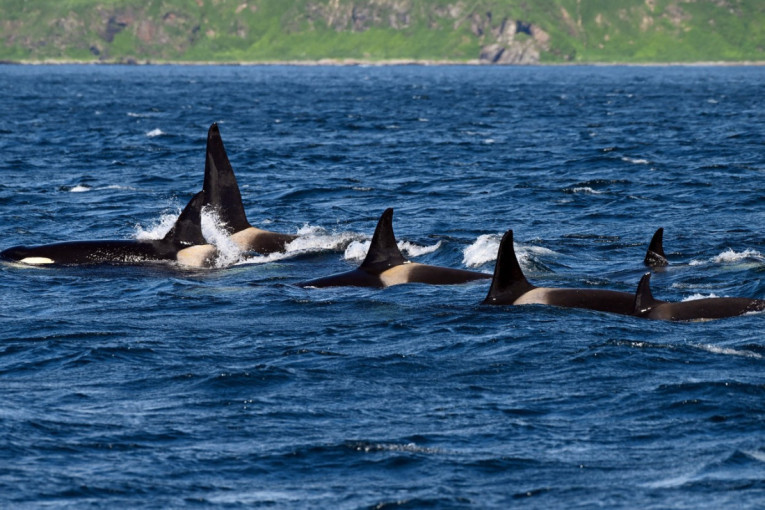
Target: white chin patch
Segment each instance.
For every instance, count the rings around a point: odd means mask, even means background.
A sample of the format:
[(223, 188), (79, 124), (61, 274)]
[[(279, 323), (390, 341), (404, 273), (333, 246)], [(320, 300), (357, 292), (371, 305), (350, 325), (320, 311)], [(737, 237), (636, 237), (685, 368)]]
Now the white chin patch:
[(32, 265), (36, 265), (53, 264), (54, 262), (53, 260), (45, 257), (29, 257), (22, 259), (18, 262), (25, 264)]

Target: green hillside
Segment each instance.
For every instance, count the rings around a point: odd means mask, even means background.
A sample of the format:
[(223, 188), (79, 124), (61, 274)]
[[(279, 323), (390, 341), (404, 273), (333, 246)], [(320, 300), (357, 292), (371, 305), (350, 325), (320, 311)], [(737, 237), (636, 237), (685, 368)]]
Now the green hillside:
[(638, 62), (765, 61), (765, 1), (761, 0), (147, 0), (0, 0), (0, 61), (73, 60), (116, 62), (198, 61), (209, 62), (308, 61), (322, 59), (479, 61), (503, 64), (525, 64), (541, 62)]

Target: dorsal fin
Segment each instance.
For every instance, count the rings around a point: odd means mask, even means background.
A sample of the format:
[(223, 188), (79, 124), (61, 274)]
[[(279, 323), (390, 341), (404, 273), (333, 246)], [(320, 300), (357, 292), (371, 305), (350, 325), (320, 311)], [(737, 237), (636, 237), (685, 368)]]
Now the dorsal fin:
[(392, 226), (393, 209), (389, 208), (384, 211), (379, 220), (372, 239), (366, 256), (360, 268), (370, 272), (380, 273), (389, 268), (405, 263), (406, 260), (398, 248)]
[(513, 243), (513, 230), (508, 230), (504, 235), (499, 246), (492, 283), (487, 296), (483, 304), (512, 304), (519, 297), (535, 287), (526, 280), (515, 253)]
[(644, 261), (644, 265), (651, 267), (663, 267), (669, 265), (663, 249), (663, 228), (659, 228), (655, 233), (649, 245)]
[(235, 233), (250, 227), (244, 209), (238, 184), (224, 146), (218, 125), (214, 122), (208, 131), (203, 189), (205, 205), (214, 207), (229, 233)]
[(651, 273), (647, 272), (640, 280), (636, 293), (633, 311), (634, 315), (640, 316), (646, 314), (652, 308), (659, 303), (653, 296), (650, 287), (650, 281)]
[(188, 246), (195, 245), (206, 244), (201, 227), (201, 210), (204, 204), (204, 196), (203, 192), (199, 192), (193, 196), (180, 215), (172, 228), (163, 239), (163, 241)]

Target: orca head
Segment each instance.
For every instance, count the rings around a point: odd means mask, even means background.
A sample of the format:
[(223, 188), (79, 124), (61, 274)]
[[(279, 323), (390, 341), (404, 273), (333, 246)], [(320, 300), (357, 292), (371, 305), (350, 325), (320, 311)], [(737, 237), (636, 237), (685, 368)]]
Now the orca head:
[(54, 264), (55, 260), (51, 257), (49, 253), (41, 247), (14, 246), (0, 252), (0, 259), (10, 262), (18, 262), (33, 265), (39, 265)]

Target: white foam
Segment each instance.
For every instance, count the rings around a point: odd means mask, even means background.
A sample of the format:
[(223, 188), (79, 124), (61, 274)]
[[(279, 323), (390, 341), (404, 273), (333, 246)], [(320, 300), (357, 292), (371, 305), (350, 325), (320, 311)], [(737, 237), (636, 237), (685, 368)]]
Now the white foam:
[(710, 298), (717, 298), (718, 296), (713, 293), (708, 295), (704, 295), (699, 293), (697, 293), (682, 299), (683, 302), (687, 301), (691, 301)]
[[(463, 250), (463, 263), (468, 267), (478, 267), (487, 263), (495, 261), (501, 240), (501, 236), (497, 234), (486, 234), (478, 237), (474, 243)], [(535, 256), (551, 256), (556, 255), (555, 251), (539, 246), (525, 246), (514, 243), (514, 249), (518, 260), (522, 267), (530, 265), (530, 260)]]
[(710, 260), (715, 263), (719, 263), (723, 264), (728, 263), (734, 263), (742, 260), (749, 259), (765, 260), (762, 254), (757, 251), (752, 249), (748, 249), (742, 252), (736, 252), (730, 248)]
[(349, 232), (330, 232), (321, 227), (306, 224), (298, 230), (297, 235), (298, 237), (285, 246), (285, 251), (272, 253), (267, 255), (254, 255), (246, 258), (240, 263), (266, 263), (281, 260), (305, 253), (317, 253), (327, 251), (335, 251), (340, 250), (345, 246), (352, 242), (359, 235)]
[(401, 444), (393, 443), (360, 443), (353, 446), (356, 451), (368, 453), (382, 451), (433, 454), (443, 453), (443, 450), (436, 448), (431, 448), (420, 446), (414, 443)]
[(354, 239), (356, 235), (350, 232), (332, 233), (320, 227), (307, 224), (300, 228), (297, 233), (298, 237), (289, 243), (285, 248), (285, 252), (288, 254), (339, 250)]
[(721, 347), (708, 344), (703, 344), (696, 346), (699, 348), (715, 354), (729, 355), (759, 359), (761, 359), (763, 356), (753, 351), (741, 350), (730, 348)]
[(621, 158), (621, 160), (627, 162), (635, 164), (643, 165), (647, 165), (650, 163), (649, 160), (641, 158), (636, 158), (626, 157), (626, 156)]
[(217, 251), (214, 267), (227, 267), (232, 265), (241, 259), (242, 253), (225, 228), (225, 224), (220, 219), (217, 213), (213, 210), (206, 207), (201, 211), (201, 225), (202, 233), (206, 241), (216, 247)]
[(753, 260), (761, 263), (765, 262), (765, 256), (756, 250), (751, 249), (747, 249), (741, 252), (737, 252), (729, 248), (718, 255), (707, 260), (693, 260), (689, 262), (689, 265), (694, 266), (709, 264), (736, 264), (743, 261), (749, 260)]
[[(441, 247), (441, 240), (434, 245), (430, 246), (422, 246), (406, 241), (397, 241), (397, 245), (400, 251), (407, 257), (416, 257), (434, 252)], [(356, 260), (361, 261), (365, 258), (371, 244), (371, 240), (363, 241), (353, 240), (346, 248), (344, 255), (344, 260)]]
[(128, 186), (120, 185), (109, 185), (99, 188), (96, 189), (99, 190), (127, 190), (134, 191), (137, 189), (136, 188)]
[(156, 223), (146, 229), (145, 229), (140, 225), (135, 225), (135, 231), (134, 238), (140, 240), (144, 240), (161, 239), (168, 233), (175, 223), (181, 212), (180, 209), (174, 214), (170, 213), (163, 214)]
[(469, 267), (478, 267), (482, 265), (495, 260), (499, 246), (501, 238), (494, 234), (486, 234), (478, 237), (474, 243), (463, 250), (463, 264)]
[(165, 132), (158, 128), (156, 128), (146, 133), (147, 138), (148, 137), (155, 137), (160, 136), (165, 134)]
[(596, 190), (590, 187), (577, 187), (572, 189), (572, 192), (577, 194), (580, 193), (597, 195), (598, 194), (603, 194), (603, 192), (599, 191)]
[(429, 246), (420, 246), (410, 242), (406, 241), (399, 241), (397, 244), (400, 250), (408, 256), (411, 257), (416, 257), (435, 252), (441, 247), (441, 241), (438, 241), (435, 245)]
[(134, 190), (137, 189), (132, 187), (121, 185), (111, 185), (94, 188), (87, 185), (81, 184), (77, 184), (68, 191), (77, 193), (78, 192), (98, 191), (107, 190)]
[(365, 258), (372, 241), (352, 241), (346, 248), (344, 255), (344, 260), (357, 260), (361, 261)]

